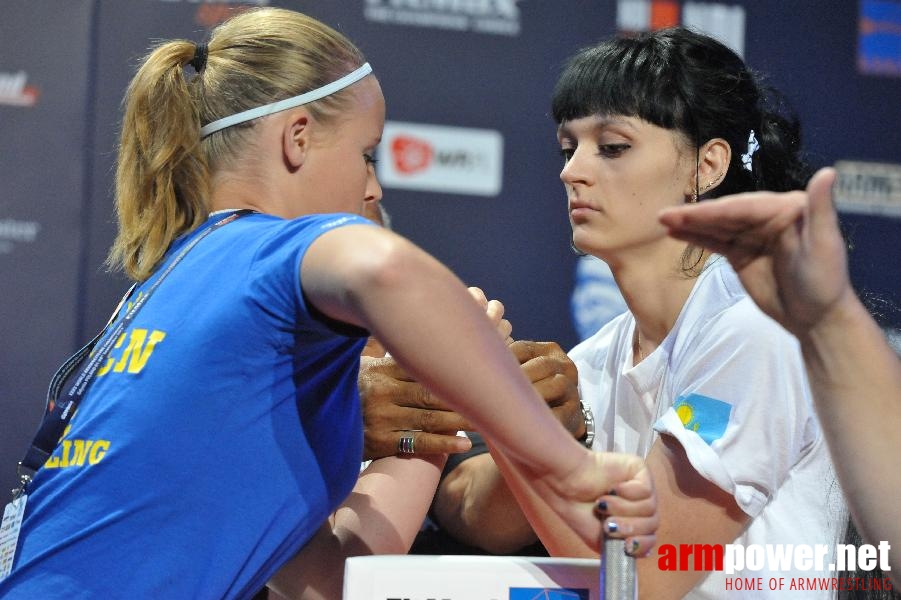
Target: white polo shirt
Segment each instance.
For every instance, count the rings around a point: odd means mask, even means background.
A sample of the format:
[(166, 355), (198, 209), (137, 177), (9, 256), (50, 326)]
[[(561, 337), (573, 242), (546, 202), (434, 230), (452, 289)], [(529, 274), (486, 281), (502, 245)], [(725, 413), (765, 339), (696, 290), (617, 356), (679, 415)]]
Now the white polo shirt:
[[(713, 256), (698, 279), (675, 324), (663, 343), (639, 364), (633, 366), (632, 349), (635, 321), (630, 311), (620, 316), (569, 352), (579, 371), (581, 397), (591, 405), (596, 421), (595, 450), (637, 453), (645, 457), (660, 434), (670, 435), (682, 445), (692, 466), (705, 478), (731, 494), (740, 508), (751, 517), (749, 526), (733, 544), (793, 544), (827, 544), (831, 552), (825, 563), (827, 570), (848, 519), (844, 502), (814, 409), (798, 341), (752, 302), (725, 258)], [(784, 577), (839, 577), (843, 574), (825, 571), (765, 570), (711, 573), (686, 597), (702, 599), (783, 597), (788, 591), (737, 591), (726, 589), (726, 577)], [(791, 592), (793, 598), (832, 598), (833, 592)]]

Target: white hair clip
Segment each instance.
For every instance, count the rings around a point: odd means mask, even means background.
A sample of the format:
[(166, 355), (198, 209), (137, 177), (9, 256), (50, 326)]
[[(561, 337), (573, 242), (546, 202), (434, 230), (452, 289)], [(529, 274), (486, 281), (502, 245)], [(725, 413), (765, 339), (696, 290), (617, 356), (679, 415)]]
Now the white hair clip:
[(753, 128), (750, 132), (748, 140), (747, 152), (741, 155), (741, 160), (743, 164), (743, 168), (749, 171), (752, 171), (752, 158), (755, 153), (760, 147), (760, 145), (755, 136)]

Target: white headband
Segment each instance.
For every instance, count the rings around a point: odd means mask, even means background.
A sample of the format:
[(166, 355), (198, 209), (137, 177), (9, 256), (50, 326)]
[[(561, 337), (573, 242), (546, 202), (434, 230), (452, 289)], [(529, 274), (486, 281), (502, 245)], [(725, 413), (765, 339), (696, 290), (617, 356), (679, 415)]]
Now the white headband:
[(215, 132), (237, 124), (273, 114), (282, 111), (309, 103), (332, 94), (358, 81), (373, 71), (368, 62), (355, 70), (335, 81), (300, 95), (237, 113), (212, 122), (200, 128), (200, 139), (204, 138)]

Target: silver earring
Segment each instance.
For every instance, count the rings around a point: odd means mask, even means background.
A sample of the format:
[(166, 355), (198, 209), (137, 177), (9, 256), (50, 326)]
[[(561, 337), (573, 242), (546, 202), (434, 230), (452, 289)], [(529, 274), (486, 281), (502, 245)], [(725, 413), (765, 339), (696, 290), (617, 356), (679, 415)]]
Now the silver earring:
[(712, 180), (706, 184), (702, 187), (702, 190), (705, 191), (711, 188), (715, 185), (718, 184), (725, 174), (721, 173), (716, 176), (717, 177)]

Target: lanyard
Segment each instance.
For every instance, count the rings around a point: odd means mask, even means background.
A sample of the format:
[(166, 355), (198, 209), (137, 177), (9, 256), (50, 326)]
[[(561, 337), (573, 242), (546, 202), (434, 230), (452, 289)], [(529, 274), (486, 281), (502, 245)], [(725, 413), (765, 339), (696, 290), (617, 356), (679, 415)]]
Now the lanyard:
[[(116, 316), (133, 292), (135, 284), (129, 289), (106, 325), (97, 336), (72, 356), (58, 369), (49, 386), (44, 418), (24, 458), (18, 465), (19, 487), (13, 491), (14, 499), (22, 494), (36, 472), (47, 460), (55, 449), (64, 430), (113, 346), (134, 320), (139, 311), (177, 264), (203, 239), (215, 230), (254, 211), (243, 208), (222, 219), (203, 231), (180, 252), (163, 271), (151, 287), (130, 306), (122, 319), (114, 323)], [(63, 398), (58, 398), (65, 382), (87, 356), (89, 359)], [(92, 352), (102, 338), (99, 348)], [(112, 329), (106, 334), (112, 324)]]

